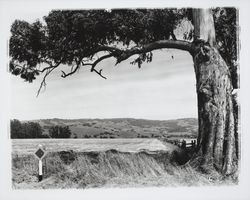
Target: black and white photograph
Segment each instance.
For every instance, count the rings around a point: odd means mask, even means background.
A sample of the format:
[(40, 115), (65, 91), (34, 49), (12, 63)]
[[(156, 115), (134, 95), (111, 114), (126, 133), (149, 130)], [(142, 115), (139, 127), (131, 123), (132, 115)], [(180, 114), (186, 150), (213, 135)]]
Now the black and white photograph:
[[(250, 195), (245, 186), (249, 181), (249, 173), (245, 173), (247, 162), (247, 134), (245, 122), (246, 113), (244, 92), (247, 63), (243, 62), (246, 57), (243, 44), (244, 30), (242, 8), (244, 4), (213, 4), (206, 6), (199, 4), (180, 4), (176, 5), (164, 3), (148, 4), (115, 4), (108, 2), (84, 4), (88, 1), (79, 1), (74, 6), (54, 0), (52, 4), (40, 1), (36, 3), (29, 1), (2, 1), (3, 9), (0, 19), (4, 26), (2, 48), (5, 53), (1, 67), (1, 93), (4, 97), (2, 102), (1, 127), (3, 127), (1, 151), (5, 151), (4, 165), (0, 169), (7, 177), (0, 181), (9, 192), (0, 199), (32, 199), (33, 192), (43, 195), (53, 192), (65, 198), (64, 191), (69, 198), (71, 192), (91, 192), (103, 199), (112, 199), (108, 191), (116, 191), (113, 197), (119, 199), (119, 191), (128, 195), (128, 199), (199, 199), (203, 197), (201, 190), (217, 191), (206, 194), (205, 199), (249, 199)], [(78, 193), (78, 197), (89, 199), (91, 198)], [(147, 197), (143, 191), (150, 193)], [(133, 198), (131, 190), (135, 192)]]

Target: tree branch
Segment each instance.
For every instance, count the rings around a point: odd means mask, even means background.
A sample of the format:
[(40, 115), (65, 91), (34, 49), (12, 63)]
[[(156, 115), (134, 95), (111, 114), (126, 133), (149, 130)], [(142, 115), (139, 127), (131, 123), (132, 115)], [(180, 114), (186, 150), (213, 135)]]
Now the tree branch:
[[(100, 76), (105, 79), (107, 79), (106, 77), (102, 75), (102, 69), (98, 70), (94, 68), (98, 65), (97, 64), (106, 59), (112, 57), (116, 58), (117, 62), (115, 63), (117, 64), (127, 59), (133, 55), (145, 53), (150, 52), (154, 50), (168, 48), (172, 48), (187, 51), (191, 53), (193, 51), (193, 47), (191, 42), (184, 41), (178, 40), (161, 40), (154, 42), (141, 46), (136, 46), (129, 49), (125, 49), (125, 50), (115, 47), (107, 46), (100, 46), (96, 48), (91, 51), (86, 55), (82, 56), (73, 71), (66, 73), (63, 70), (61, 76), (64, 78), (75, 73), (80, 67), (81, 65), (84, 66), (88, 65), (92, 67), (91, 68), (90, 71), (96, 73)], [(51, 65), (41, 70), (38, 71), (41, 72), (47, 71), (40, 85), (37, 95), (38, 96), (43, 86), (46, 86), (46, 78), (53, 70), (59, 66), (60, 62), (55, 65)], [(109, 52), (109, 54), (102, 56), (92, 63), (85, 63), (81, 60), (84, 58), (90, 58), (88, 57), (93, 56), (96, 54), (101, 51), (105, 51)]]
[(111, 57), (115, 57), (117, 60), (116, 64), (117, 64), (127, 59), (133, 55), (137, 54), (146, 53), (154, 50), (166, 48), (171, 48), (188, 51), (189, 52), (193, 52), (192, 43), (186, 41), (176, 40), (160, 40), (143, 46), (138, 47), (134, 47), (130, 49), (125, 50), (119, 49), (121, 48), (106, 46), (102, 46), (98, 47), (91, 52), (91, 53), (95, 54), (102, 51), (106, 51), (110, 52), (110, 54), (103, 56), (98, 59), (93, 63), (87, 63), (82, 65), (88, 65), (92, 66), (91, 68), (91, 72), (96, 71), (94, 70), (97, 64), (103, 60)]
[(98, 71), (95, 69), (92, 70), (95, 72), (100, 76), (105, 79), (108, 79), (106, 77), (102, 75), (102, 69), (101, 69)]
[(67, 78), (65, 77), (69, 76), (73, 74), (79, 69), (80, 65), (77, 65), (75, 68), (75, 69), (68, 73), (65, 73), (65, 72), (61, 70), (62, 73), (61, 77), (63, 78)]
[(45, 68), (43, 72), (46, 70), (46, 73), (43, 78), (42, 83), (41, 81), (40, 86), (37, 93), (37, 97), (38, 97), (41, 91), (42, 87), (46, 87), (46, 79), (49, 74), (61, 64), (61, 61), (60, 61), (55, 65), (47, 67), (47, 69), (46, 69)]
[(46, 71), (47, 70), (54, 68), (54, 66), (50, 66), (46, 67), (41, 70), (36, 70), (41, 73), (42, 73)]
[(127, 59), (133, 55), (137, 54), (146, 53), (154, 50), (167, 48), (171, 48), (188, 51), (188, 52), (192, 52), (192, 43), (186, 41), (176, 40), (160, 40), (143, 46), (141, 47), (134, 47), (130, 49), (126, 50), (119, 50), (123, 52), (118, 56), (116, 57), (117, 59), (117, 64)]
[(38, 97), (40, 93), (42, 88), (45, 87), (46, 87), (46, 77), (56, 68), (51, 68), (53, 69), (49, 69), (47, 70), (45, 75), (44, 76), (39, 88), (37, 93), (37, 97)]
[(91, 71), (92, 73), (94, 70), (96, 65), (103, 60), (114, 56), (113, 55), (112, 53), (101, 57), (98, 59), (92, 64)]

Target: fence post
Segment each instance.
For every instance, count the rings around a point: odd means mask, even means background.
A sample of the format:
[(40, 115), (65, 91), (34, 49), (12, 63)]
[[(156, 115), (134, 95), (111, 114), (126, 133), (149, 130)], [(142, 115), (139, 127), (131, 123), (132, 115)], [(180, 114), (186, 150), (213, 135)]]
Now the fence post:
[(186, 148), (186, 142), (187, 141), (183, 140), (181, 146), (182, 148)]

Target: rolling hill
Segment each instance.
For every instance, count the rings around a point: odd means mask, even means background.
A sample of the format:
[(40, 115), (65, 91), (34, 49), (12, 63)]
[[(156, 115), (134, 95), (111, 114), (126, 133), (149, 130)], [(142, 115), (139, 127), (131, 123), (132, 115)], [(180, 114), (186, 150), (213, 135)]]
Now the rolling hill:
[(197, 119), (193, 118), (187, 118), (171, 120), (151, 120), (141, 119), (125, 118), (103, 119), (62, 119), (54, 118), (52, 119), (46, 119), (32, 120), (33, 122), (37, 122), (41, 125), (44, 130), (45, 135), (48, 131), (49, 127), (58, 125), (59, 126), (69, 126), (72, 133), (71, 137), (80, 138), (153, 138), (167, 138), (176, 137), (195, 138), (197, 135), (198, 123)]

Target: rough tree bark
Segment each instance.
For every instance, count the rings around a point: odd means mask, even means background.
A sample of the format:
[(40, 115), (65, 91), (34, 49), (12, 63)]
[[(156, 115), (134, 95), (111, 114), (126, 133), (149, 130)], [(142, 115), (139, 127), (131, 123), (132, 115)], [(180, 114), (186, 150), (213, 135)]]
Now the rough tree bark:
[(213, 18), (211, 10), (207, 9), (194, 9), (193, 12), (194, 34), (195, 34), (194, 41), (194, 50), (192, 54), (193, 58), (196, 77), (196, 84), (198, 100), (199, 133), (197, 143), (197, 152), (202, 158), (201, 165), (202, 169), (207, 170), (214, 168), (226, 175), (234, 173), (237, 168), (237, 162), (236, 147), (238, 146), (235, 131), (235, 121), (233, 109), (233, 101), (232, 94), (233, 88), (229, 68), (221, 56), (216, 48), (215, 31)]

